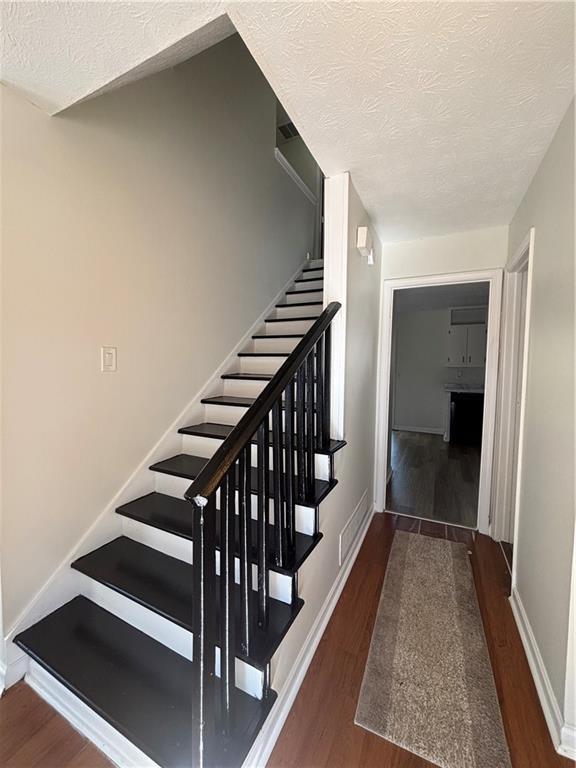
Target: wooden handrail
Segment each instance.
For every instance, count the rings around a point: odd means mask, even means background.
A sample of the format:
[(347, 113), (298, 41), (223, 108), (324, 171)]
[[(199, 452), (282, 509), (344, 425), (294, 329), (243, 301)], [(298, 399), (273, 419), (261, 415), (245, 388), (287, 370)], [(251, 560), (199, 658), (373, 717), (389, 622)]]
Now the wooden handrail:
[(274, 405), (282, 396), (283, 392), (326, 330), (341, 307), (340, 302), (331, 302), (323, 311), (245, 414), (200, 472), (186, 491), (185, 498), (189, 501), (204, 504), (206, 499), (219, 488), (227, 473), (245, 447), (249, 444), (262, 422), (268, 415)]

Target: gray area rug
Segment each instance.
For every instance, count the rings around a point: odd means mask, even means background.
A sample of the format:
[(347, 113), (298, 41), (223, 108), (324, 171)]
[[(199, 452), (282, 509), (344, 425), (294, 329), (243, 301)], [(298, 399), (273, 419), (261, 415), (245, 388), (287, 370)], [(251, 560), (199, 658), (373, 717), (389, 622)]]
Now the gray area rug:
[(394, 539), (381, 596), (355, 718), (356, 724), (444, 768), (511, 768), (510, 760), (466, 545), (398, 531)]

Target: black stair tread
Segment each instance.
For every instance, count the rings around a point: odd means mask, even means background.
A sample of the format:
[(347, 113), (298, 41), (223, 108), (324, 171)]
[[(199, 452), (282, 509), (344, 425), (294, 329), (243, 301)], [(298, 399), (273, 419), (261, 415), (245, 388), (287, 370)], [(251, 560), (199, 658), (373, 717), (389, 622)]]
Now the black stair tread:
[(201, 399), (201, 403), (204, 404), (221, 405), (239, 407), (249, 407), (255, 402), (255, 398), (228, 396), (212, 396)]
[[(225, 439), (231, 432), (234, 426), (230, 425), (207, 422), (181, 428), (178, 433), (189, 435), (219, 439)], [(327, 449), (316, 447), (315, 452), (321, 454), (325, 454), (329, 455), (335, 453), (346, 445), (346, 442), (342, 440), (331, 440)], [(272, 432), (269, 435), (269, 441), (272, 445)], [(253, 443), (258, 442), (255, 436), (252, 440)]]
[(251, 337), (254, 339), (276, 339), (283, 338), (281, 339), (290, 338), (303, 338), (305, 334), (256, 334)]
[(225, 380), (241, 380), (264, 381), (268, 381), (273, 378), (273, 374), (257, 373), (253, 373), (233, 372), (225, 374), (220, 377)]
[[(150, 466), (151, 470), (174, 476), (182, 477), (192, 482), (198, 475), (209, 459), (186, 454), (179, 454)], [(299, 506), (317, 506), (337, 484), (337, 480), (333, 479), (329, 481), (316, 479), (313, 496), (307, 496), (303, 499), (296, 500)], [(273, 498), (276, 474), (270, 469), (269, 474), (269, 495)], [(251, 470), (252, 475), (251, 484), (252, 489), (257, 489), (257, 471), (254, 466)]]
[(309, 306), (311, 307), (316, 306), (322, 306), (324, 302), (320, 301), (310, 301), (308, 302), (297, 302), (283, 303), (279, 303), (274, 306), (277, 308), (298, 307)]
[(196, 477), (208, 461), (206, 457), (199, 457), (187, 454), (179, 454), (151, 465), (150, 470), (175, 476), (188, 478), (192, 480)]
[[(180, 499), (156, 492), (153, 492), (117, 508), (117, 513), (172, 534), (192, 541), (192, 517), (193, 507), (190, 503)], [(288, 563), (283, 566), (276, 565), (274, 561), (275, 550), (274, 528), (271, 524), (268, 529), (269, 535), (270, 568), (278, 573), (293, 575), (300, 567), (322, 537), (321, 532), (312, 536), (296, 532), (295, 543), (295, 550)], [(256, 563), (257, 520), (251, 519), (253, 551), (251, 561)], [(239, 520), (236, 518), (236, 554), (239, 554)], [(219, 549), (219, 528), (220, 518), (218, 514), (217, 519), (217, 549)]]
[[(90, 577), (190, 631), (194, 631), (193, 566), (126, 537), (121, 536), (73, 562), (72, 567)], [(239, 630), (237, 634), (237, 655), (261, 669), (268, 663), (302, 606), (304, 601), (298, 599), (291, 605), (269, 598), (269, 619), (267, 629), (261, 630), (254, 621), (249, 655), (241, 654)], [(257, 592), (251, 589), (252, 615), (257, 616)], [(236, 585), (236, 605), (238, 626), (240, 613), (240, 587)], [(215, 599), (218, 611), (220, 596), (219, 577), (216, 577), (216, 590)]]
[(268, 323), (269, 322), (287, 322), (304, 321), (317, 320), (319, 316), (315, 315), (316, 316), (296, 316), (292, 317), (270, 318), (266, 318), (264, 322)]
[[(181, 768), (192, 764), (192, 741), (191, 736), (193, 663), (85, 598), (77, 597), (17, 636), (14, 642), (75, 695), (153, 760), (165, 768)], [(215, 759), (222, 765), (240, 764), (264, 721), (276, 696), (274, 692), (268, 701), (260, 701), (235, 688), (238, 737)]]
[[(303, 290), (295, 289), (286, 291), (286, 295), (304, 295), (312, 293), (323, 293), (323, 288), (315, 288), (313, 289), (301, 289)], [(306, 282), (308, 281), (303, 281)]]
[(239, 352), (237, 356), (240, 357), (283, 357), (287, 358), (291, 354), (288, 352)]
[(308, 267), (304, 267), (302, 271), (303, 272), (319, 271), (323, 271), (324, 267), (322, 266), (318, 267), (314, 267), (310, 266)]
[(312, 276), (308, 277), (300, 277), (293, 282), (298, 283), (308, 283), (313, 282), (320, 281), (324, 280), (322, 276)]

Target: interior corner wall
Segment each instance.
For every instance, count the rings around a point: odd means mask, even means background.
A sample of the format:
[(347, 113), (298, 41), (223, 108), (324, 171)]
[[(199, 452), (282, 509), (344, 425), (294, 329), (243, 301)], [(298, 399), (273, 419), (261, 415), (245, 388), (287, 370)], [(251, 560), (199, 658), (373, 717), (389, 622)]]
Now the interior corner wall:
[(575, 312), (574, 307), (575, 270), (574, 209), (574, 101), (562, 122), (510, 226), (510, 256), (515, 253), (531, 227), (535, 228), (523, 446), (522, 468), (515, 550), (516, 590), (519, 595), (552, 688), (561, 709), (564, 704), (569, 624), (569, 608), (575, 516), (574, 470), (575, 466), (574, 417)]
[(299, 571), (299, 592), (305, 603), (302, 610), (273, 660), (272, 685), (279, 692), (293, 669), (297, 658), (317, 620), (322, 617), (322, 609), (342, 574), (342, 567), (339, 561), (340, 549), (340, 534), (348, 522), (353, 526), (353, 537), (356, 541), (373, 508), (377, 346), (380, 291), (381, 245), (374, 234), (375, 264), (371, 267), (356, 249), (356, 228), (369, 223), (369, 219), (351, 182), (348, 188), (348, 236), (344, 435), (347, 445), (335, 455), (335, 476), (339, 483), (320, 505), (320, 529), (324, 537)]
[[(182, 65), (71, 108), (52, 119), (10, 90), (2, 89), (2, 456), (2, 580), (5, 632), (181, 411), (205, 383), (304, 260), (313, 243), (314, 208), (274, 158), (276, 97), (238, 36), (233, 36)], [(100, 346), (118, 347), (118, 372), (100, 373)]]

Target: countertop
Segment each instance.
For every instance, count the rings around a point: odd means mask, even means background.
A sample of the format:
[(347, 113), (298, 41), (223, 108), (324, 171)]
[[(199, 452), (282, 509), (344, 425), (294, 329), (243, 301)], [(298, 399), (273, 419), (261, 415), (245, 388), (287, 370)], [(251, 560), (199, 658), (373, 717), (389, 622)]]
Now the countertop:
[(455, 392), (477, 393), (484, 394), (484, 385), (460, 383), (451, 383), (444, 386), (445, 391), (450, 393)]

